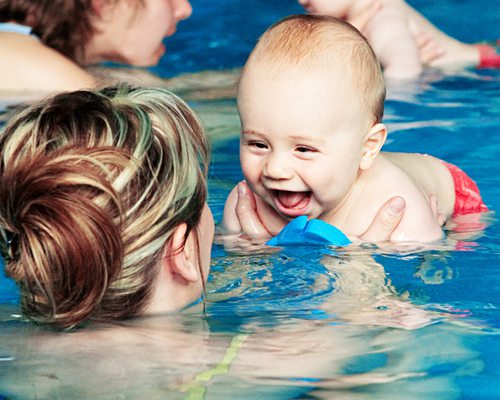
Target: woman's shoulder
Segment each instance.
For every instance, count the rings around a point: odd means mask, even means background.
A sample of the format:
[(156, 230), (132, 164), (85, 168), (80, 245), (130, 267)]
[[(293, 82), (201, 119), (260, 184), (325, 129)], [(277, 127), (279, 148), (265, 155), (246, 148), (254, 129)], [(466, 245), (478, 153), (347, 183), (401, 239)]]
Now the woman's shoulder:
[(0, 66), (0, 89), (5, 90), (21, 91), (28, 90), (48, 91), (69, 90), (95, 86), (95, 82), (91, 75), (78, 65), (55, 50), (45, 45), (36, 38), (31, 36), (0, 32), (0, 52), (2, 56), (2, 62)]

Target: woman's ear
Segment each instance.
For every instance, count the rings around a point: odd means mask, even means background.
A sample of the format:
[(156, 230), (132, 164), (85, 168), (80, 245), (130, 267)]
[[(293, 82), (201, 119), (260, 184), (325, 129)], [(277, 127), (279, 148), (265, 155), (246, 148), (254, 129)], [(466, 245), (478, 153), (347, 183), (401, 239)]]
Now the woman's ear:
[(365, 170), (370, 168), (385, 142), (387, 135), (387, 130), (384, 124), (380, 123), (376, 123), (370, 130), (365, 137), (362, 149), (362, 155), (360, 163), (360, 169)]
[(163, 259), (162, 267), (169, 268), (172, 275), (183, 279), (188, 282), (195, 282), (201, 279), (201, 276), (198, 265), (198, 257), (196, 253), (196, 248), (193, 237), (193, 234), (189, 234), (186, 239), (187, 226), (184, 222), (175, 228), (171, 240), (167, 245)]

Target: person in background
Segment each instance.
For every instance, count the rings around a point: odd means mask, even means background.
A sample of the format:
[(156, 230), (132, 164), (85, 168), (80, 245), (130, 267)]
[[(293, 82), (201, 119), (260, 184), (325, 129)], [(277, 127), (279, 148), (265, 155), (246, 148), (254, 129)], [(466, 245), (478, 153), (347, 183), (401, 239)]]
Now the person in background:
[(147, 66), (156, 65), (166, 50), (162, 40), (175, 34), (177, 23), (191, 16), (192, 9), (189, 0), (142, 0), (138, 1), (122, 0), (0, 0), (0, 52), (2, 59), (0, 66), (0, 90), (9, 91), (56, 92), (62, 90), (72, 90), (95, 87), (97, 83), (95, 78), (83, 67), (106, 61), (113, 61), (136, 66)]
[[(405, 79), (417, 77), (425, 66), (436, 67), (446, 69), (460, 69), (470, 67), (477, 68), (500, 68), (500, 53), (497, 46), (485, 44), (468, 44), (460, 41), (444, 33), (417, 11), (403, 0), (379, 0), (381, 4), (380, 11), (375, 14), (361, 30), (368, 40), (381, 63), (387, 78)], [(359, 14), (366, 6), (367, 0), (297, 0), (310, 14), (323, 14), (347, 20), (356, 19)]]

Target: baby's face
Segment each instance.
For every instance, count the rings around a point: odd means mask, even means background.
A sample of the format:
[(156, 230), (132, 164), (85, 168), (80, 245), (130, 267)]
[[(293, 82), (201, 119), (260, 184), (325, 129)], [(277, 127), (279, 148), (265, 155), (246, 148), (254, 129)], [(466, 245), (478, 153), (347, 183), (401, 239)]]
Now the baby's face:
[(310, 14), (319, 14), (331, 16), (339, 18), (346, 18), (349, 10), (351, 6), (354, 2), (354, 0), (298, 0), (298, 3), (307, 10)]
[(246, 68), (241, 80), (238, 95), (238, 105), (242, 127), (240, 147), (240, 157), (243, 173), (248, 184), (255, 193), (285, 218), (290, 219), (300, 215), (307, 215), (313, 218), (326, 217), (338, 207), (350, 192), (359, 170), (366, 120), (348, 87), (341, 78), (331, 82), (317, 69), (307, 73), (296, 68), (282, 67), (276, 73), (266, 65), (253, 64), (250, 68)]

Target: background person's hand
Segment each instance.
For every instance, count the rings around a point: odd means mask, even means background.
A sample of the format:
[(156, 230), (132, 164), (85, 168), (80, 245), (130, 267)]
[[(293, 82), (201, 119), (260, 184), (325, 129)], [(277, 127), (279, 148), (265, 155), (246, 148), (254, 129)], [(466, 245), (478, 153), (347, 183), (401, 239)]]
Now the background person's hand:
[(414, 33), (415, 39), (418, 47), (419, 53), (419, 57), (422, 65), (429, 65), (433, 61), (437, 60), (445, 54), (445, 50), (437, 41), (433, 36), (428, 33), (419, 31), (420, 32)]

